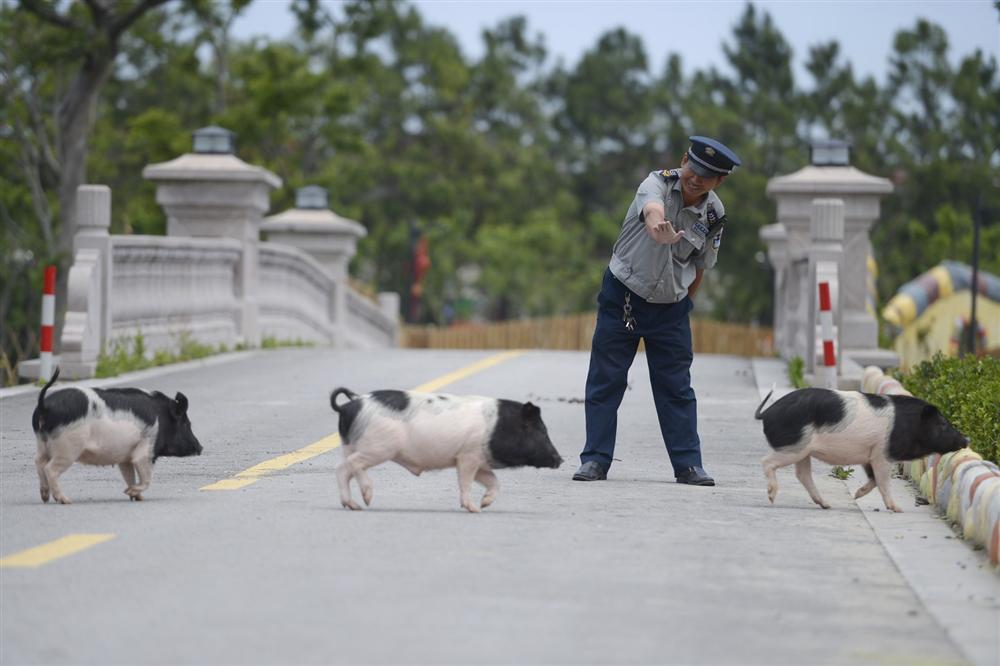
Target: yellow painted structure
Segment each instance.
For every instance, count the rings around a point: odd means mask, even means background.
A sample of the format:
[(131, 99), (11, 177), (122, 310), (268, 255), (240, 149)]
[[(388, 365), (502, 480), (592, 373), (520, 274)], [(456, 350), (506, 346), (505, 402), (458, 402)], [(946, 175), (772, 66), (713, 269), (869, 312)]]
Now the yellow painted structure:
[[(931, 357), (938, 351), (951, 356), (957, 355), (958, 347), (959, 322), (970, 320), (971, 292), (967, 289), (956, 292), (942, 289), (942, 296), (929, 305), (921, 314), (907, 323), (895, 340), (893, 346), (900, 359), (902, 369), (906, 370)], [(1000, 303), (994, 301), (980, 293), (977, 299), (977, 321), (985, 333), (985, 348), (990, 349), (1000, 346)]]

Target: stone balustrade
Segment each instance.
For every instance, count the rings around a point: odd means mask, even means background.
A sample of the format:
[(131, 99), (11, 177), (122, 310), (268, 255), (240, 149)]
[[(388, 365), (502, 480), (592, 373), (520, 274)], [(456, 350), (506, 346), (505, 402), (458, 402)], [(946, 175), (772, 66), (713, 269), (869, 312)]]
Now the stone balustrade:
[(334, 303), (337, 291), (346, 287), (345, 283), (339, 284), (326, 273), (315, 259), (297, 248), (266, 242), (260, 244), (259, 291), (258, 301), (260, 310), (259, 321), (262, 336), (284, 340), (297, 340), (322, 344), (336, 344)]
[[(206, 128), (195, 133), (195, 151), (170, 161), (146, 167), (143, 175), (157, 183), (157, 201), (165, 208), (168, 234), (163, 236), (110, 235), (111, 190), (103, 185), (85, 185), (78, 188), (76, 233), (64, 332), (59, 343), (61, 376), (67, 379), (94, 376), (100, 352), (112, 352), (116, 343), (142, 334), (147, 354), (163, 349), (176, 352), (184, 339), (217, 347), (258, 346), (265, 336), (281, 342), (302, 341), (353, 348), (396, 346), (399, 338), (399, 299), (397, 294), (379, 294), (377, 304), (351, 289), (347, 268), (365, 228), (326, 209), (326, 191), (316, 187), (303, 188), (297, 207), (263, 222), (271, 190), (282, 185), (279, 177), (259, 167), (248, 165), (232, 154), (231, 134), (220, 128)], [(19, 375), (36, 379), (40, 366), (36, 359), (19, 364)], [(260, 240), (261, 230), (274, 235), (267, 243)]]
[(236, 268), (241, 260), (241, 246), (237, 241), (224, 238), (215, 239), (117, 235), (111, 237), (113, 276), (109, 301), (111, 308), (111, 343), (142, 333), (147, 349), (176, 349), (182, 336), (189, 336), (200, 343), (231, 348), (241, 341), (238, 318), (240, 307), (237, 295)]
[(396, 294), (388, 295), (384, 293), (379, 295), (379, 301), (377, 305), (354, 290), (348, 289), (346, 293), (346, 317), (351, 323), (343, 329), (345, 346), (357, 348), (396, 346), (399, 342), (399, 328), (396, 324), (396, 317), (392, 312), (398, 312), (399, 300)]

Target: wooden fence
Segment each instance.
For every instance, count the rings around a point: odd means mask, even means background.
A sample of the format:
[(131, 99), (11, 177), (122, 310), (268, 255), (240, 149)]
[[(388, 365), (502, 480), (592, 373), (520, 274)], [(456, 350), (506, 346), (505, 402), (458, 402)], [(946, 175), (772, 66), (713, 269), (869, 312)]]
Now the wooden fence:
[[(595, 313), (483, 324), (462, 324), (444, 328), (432, 326), (404, 326), (402, 330), (402, 346), (410, 348), (463, 349), (540, 349), (589, 350), (596, 319)], [(774, 356), (773, 333), (771, 328), (698, 319), (691, 319), (694, 352), (698, 353), (710, 353), (746, 356)]]

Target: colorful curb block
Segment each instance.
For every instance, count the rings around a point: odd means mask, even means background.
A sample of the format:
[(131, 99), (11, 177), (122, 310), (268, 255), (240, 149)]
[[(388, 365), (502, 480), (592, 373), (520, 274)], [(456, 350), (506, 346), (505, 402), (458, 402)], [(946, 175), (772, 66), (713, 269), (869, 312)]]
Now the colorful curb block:
[[(904, 473), (919, 484), (920, 492), (929, 502), (937, 506), (948, 519), (962, 528), (964, 537), (986, 548), (993, 566), (1000, 565), (1000, 467), (989, 461), (984, 461), (978, 453), (967, 448), (943, 455), (935, 454), (903, 464)], [(898, 381), (885, 375), (878, 367), (870, 366), (864, 369), (861, 388), (863, 392), (885, 395), (911, 395)]]

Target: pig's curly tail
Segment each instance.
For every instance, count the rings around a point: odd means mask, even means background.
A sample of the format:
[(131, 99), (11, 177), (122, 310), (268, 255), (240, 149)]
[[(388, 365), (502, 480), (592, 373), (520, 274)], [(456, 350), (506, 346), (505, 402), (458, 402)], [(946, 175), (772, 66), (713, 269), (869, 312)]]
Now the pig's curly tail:
[(330, 403), (333, 410), (339, 414), (341, 411), (341, 407), (337, 405), (336, 401), (339, 395), (345, 395), (352, 401), (360, 396), (347, 388), (342, 387), (333, 391), (330, 396)]

